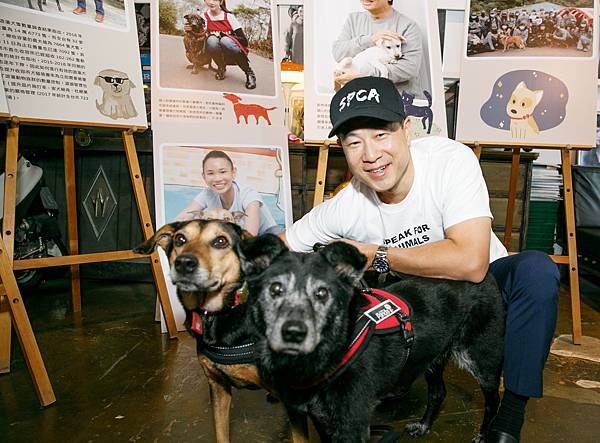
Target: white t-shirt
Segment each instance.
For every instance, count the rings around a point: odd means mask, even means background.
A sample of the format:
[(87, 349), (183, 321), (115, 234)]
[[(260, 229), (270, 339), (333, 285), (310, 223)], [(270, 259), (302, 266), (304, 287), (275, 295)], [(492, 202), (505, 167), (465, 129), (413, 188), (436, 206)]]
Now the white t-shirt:
[[(232, 28), (232, 30), (235, 30), (241, 28), (241, 25), (237, 19), (233, 14), (229, 13), (227, 13), (227, 18)], [(221, 10), (218, 15), (214, 16), (210, 13), (211, 12), (206, 11), (207, 16), (213, 21), (223, 21), (225, 16), (225, 14), (223, 10)]]
[[(234, 192), (234, 199), (230, 208), (224, 208), (232, 212), (241, 212), (246, 213), (246, 209), (251, 202), (258, 201), (260, 206), (260, 221), (258, 235), (267, 232), (271, 232), (272, 228), (278, 226), (269, 210), (264, 203), (259, 193), (249, 186), (241, 187), (233, 180), (232, 185)], [(209, 188), (204, 188), (193, 200), (201, 205), (204, 210), (209, 210), (215, 208), (223, 208), (222, 204), (218, 193)], [(245, 218), (242, 219), (239, 225), (244, 226)]]
[[(333, 198), (317, 206), (286, 231), (286, 238), (291, 248), (298, 251), (311, 251), (314, 243), (327, 243), (342, 238), (363, 242), (405, 248), (418, 246), (445, 239), (444, 231), (455, 224), (478, 217), (492, 217), (487, 189), (477, 158), (469, 148), (455, 141), (441, 137), (427, 137), (411, 141), (410, 150), (415, 172), (413, 186), (404, 200), (396, 204), (384, 204), (375, 192), (355, 178)], [(507, 255), (506, 250), (494, 233), (490, 231), (490, 262)]]

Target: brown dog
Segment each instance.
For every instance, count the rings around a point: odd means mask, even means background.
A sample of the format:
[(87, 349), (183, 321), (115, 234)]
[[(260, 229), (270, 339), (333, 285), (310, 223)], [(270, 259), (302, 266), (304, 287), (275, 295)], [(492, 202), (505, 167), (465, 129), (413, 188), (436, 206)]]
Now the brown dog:
[(267, 112), (276, 109), (276, 107), (267, 108), (261, 105), (255, 104), (245, 104), (241, 103), (242, 99), (237, 95), (230, 93), (223, 93), (223, 97), (231, 102), (233, 106), (233, 108), (238, 124), (240, 123), (240, 117), (244, 118), (246, 124), (248, 124), (248, 116), (254, 116), (256, 120), (257, 125), (261, 116), (267, 121), (268, 125), (272, 125)]
[(192, 74), (198, 74), (204, 64), (211, 68), (211, 58), (206, 49), (206, 42), (208, 35), (206, 28), (206, 21), (201, 15), (193, 13), (184, 15), (185, 24), (184, 25), (185, 32), (184, 37), (184, 43), (187, 59), (191, 62)]
[(524, 50), (525, 48), (525, 43), (522, 37), (520, 36), (512, 36), (502, 35), (500, 39), (501, 43), (503, 46), (503, 52), (504, 52), (511, 46), (509, 45), (514, 45), (518, 48)]
[[(133, 250), (138, 253), (149, 254), (157, 247), (163, 248), (168, 257), (171, 280), (177, 288), (177, 293), (186, 313), (186, 328), (197, 340), (198, 358), (208, 381), (217, 443), (230, 443), (229, 430), (232, 387), (254, 389), (263, 387), (254, 364), (253, 345), (250, 338), (253, 328), (246, 316), (246, 303), (247, 295), (244, 287), (240, 262), (236, 249), (239, 242), (250, 235), (234, 224), (217, 220), (192, 220), (181, 222), (175, 222), (164, 226), (156, 232), (154, 236)], [(303, 417), (290, 416), (293, 443), (307, 443), (306, 423)]]

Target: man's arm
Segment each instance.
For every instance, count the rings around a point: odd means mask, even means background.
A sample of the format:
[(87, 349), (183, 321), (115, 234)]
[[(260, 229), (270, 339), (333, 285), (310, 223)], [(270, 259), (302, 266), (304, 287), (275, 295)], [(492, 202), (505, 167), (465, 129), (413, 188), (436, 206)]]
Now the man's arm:
[(361, 34), (352, 29), (357, 25), (352, 23), (353, 19), (356, 20), (356, 15), (349, 15), (346, 20), (339, 36), (334, 42), (332, 46), (332, 53), (336, 62), (340, 62), (344, 57), (353, 57), (363, 50), (373, 46), (370, 35), (367, 35), (365, 30), (358, 30), (364, 32)]
[(423, 53), (422, 36), (416, 24), (409, 25), (403, 35), (407, 42), (401, 46), (403, 54), (401, 59), (398, 63), (388, 64), (389, 75), (389, 79), (395, 83), (399, 83), (409, 81), (417, 77), (423, 58)]
[[(418, 276), (456, 280), (464, 280), (476, 283), (481, 282), (484, 278), (488, 269), (491, 225), (491, 219), (487, 217), (479, 217), (461, 222), (445, 230), (446, 239), (414, 248), (389, 248), (388, 257), (392, 271)], [(357, 247), (368, 259), (367, 264), (371, 264), (375, 255), (378, 245), (347, 241)]]

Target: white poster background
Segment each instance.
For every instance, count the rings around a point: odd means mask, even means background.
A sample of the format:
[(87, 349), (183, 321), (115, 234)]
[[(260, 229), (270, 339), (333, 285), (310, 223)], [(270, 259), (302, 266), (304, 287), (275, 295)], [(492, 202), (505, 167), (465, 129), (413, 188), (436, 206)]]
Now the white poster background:
[[(593, 52), (591, 57), (512, 57), (503, 55), (498, 57), (466, 57), (466, 38), (463, 42), (461, 84), (459, 95), (456, 140), (467, 143), (514, 143), (519, 144), (564, 146), (568, 144), (575, 146), (594, 146), (596, 141), (596, 96), (590, 91), (596, 91), (597, 85), (598, 53), (598, 28), (595, 20)], [(480, 116), (481, 107), (491, 96), (495, 83), (503, 74), (519, 70), (530, 70), (551, 75), (559, 79), (567, 86), (568, 98), (565, 117), (562, 123), (550, 129), (540, 131), (539, 135), (533, 135), (524, 139), (516, 139), (512, 137), (510, 130), (502, 130), (487, 125)], [(465, 21), (463, 31), (465, 37), (468, 32), (470, 1), (465, 13)], [(594, 0), (594, 17), (598, 17), (598, 0)]]
[[(327, 87), (330, 91), (326, 93), (318, 92), (324, 88), (319, 83), (318, 72), (334, 73), (336, 63), (331, 53), (333, 43), (337, 38), (349, 13), (363, 10), (359, 0), (330, 0), (326, 1), (306, 0), (305, 7), (305, 140), (326, 140), (331, 127), (329, 119), (329, 104), (333, 93), (333, 79)], [(393, 7), (413, 19), (421, 28), (424, 38), (424, 61), (428, 59), (431, 82), (431, 92), (433, 99), (434, 126), (439, 128), (437, 135), (447, 135), (445, 104), (441, 62), (441, 53), (436, 4), (433, 0), (395, 0)], [(413, 122), (413, 130), (417, 136), (416, 130), (421, 127), (420, 123)], [(426, 100), (415, 100), (414, 105), (426, 105)]]
[(446, 14), (444, 36), (443, 59), (443, 78), (460, 78), (460, 67), (462, 56), (464, 33), (464, 11), (451, 10), (447, 10)]
[[(258, 82), (273, 81), (273, 92), (266, 95), (256, 93), (252, 90), (237, 91), (233, 94), (240, 98), (242, 107), (238, 107), (239, 123), (235, 105), (224, 97), (228, 90), (203, 90), (199, 88), (166, 88), (160, 86), (161, 59), (160, 50), (159, 16), (158, 1), (151, 3), (152, 39), (152, 116), (156, 220), (157, 229), (170, 221), (164, 200), (165, 180), (163, 167), (165, 152), (174, 147), (217, 148), (235, 147), (244, 148), (270, 148), (280, 150), (282, 169), (280, 196), (283, 205), (286, 227), (292, 224), (292, 208), (287, 141), (287, 130), (284, 124), (284, 109), (278, 68), (266, 74), (273, 78), (257, 77)], [(167, 284), (178, 330), (184, 330), (185, 315), (169, 276), (169, 265), (164, 253), (160, 249), (161, 263)], [(276, 1), (271, 1), (271, 12), (273, 31), (274, 67), (278, 66), (277, 56), (280, 46), (276, 12)], [(189, 164), (189, 174), (198, 174), (198, 164)], [(185, 60), (185, 50), (182, 37), (175, 48), (179, 48)], [(262, 115), (256, 120), (254, 111), (259, 114), (267, 113), (270, 121), (270, 126)], [(228, 66), (227, 72), (239, 70), (238, 66)], [(165, 319), (161, 316), (162, 331), (166, 331)], [(244, 109), (249, 111), (247, 124), (244, 118)], [(188, 76), (193, 75), (183, 65), (183, 69)], [(182, 16), (187, 10), (183, 9), (177, 13)], [(252, 0), (248, 0), (248, 6), (254, 7)], [(202, 11), (205, 2), (199, 2)], [(165, 36), (172, 40), (175, 36)]]
[(0, 116), (7, 116), (10, 114), (8, 104), (6, 98), (3, 82), (1, 72), (0, 74)]
[[(70, 11), (76, 4), (63, 5), (63, 13), (47, 13), (29, 9), (26, 1), (22, 0), (23, 7), (0, 3), (0, 32), (0, 70), (3, 76), (7, 99), (12, 115), (23, 119), (94, 124), (106, 126), (147, 127), (134, 5), (132, 0), (125, 0), (125, 10), (115, 9), (110, 13), (121, 14), (117, 17), (108, 17), (109, 9), (105, 7), (106, 17), (104, 23), (95, 23), (93, 2), (88, 0), (88, 14), (77, 16)], [(112, 69), (125, 75), (107, 74), (103, 76), (125, 78), (131, 87), (129, 94), (119, 97), (110, 91), (110, 85), (105, 85), (106, 93), (96, 82), (106, 83), (104, 79), (98, 79), (98, 74), (107, 69)], [(66, 94), (77, 89), (72, 57), (83, 61), (84, 90), (78, 99), (40, 95), (53, 92)], [(36, 94), (18, 92), (23, 90), (22, 83), (34, 77), (42, 78), (41, 71), (47, 74), (55, 74), (54, 83), (40, 81), (34, 89)], [(6, 64), (15, 60), (11, 56), (19, 51), (30, 51), (38, 53), (25, 56), (34, 60), (21, 60), (23, 72), (16, 72)], [(129, 109), (126, 113), (119, 113), (113, 118), (100, 112), (98, 105), (107, 115), (116, 107), (130, 101), (136, 114)], [(18, 28), (21, 42), (17, 48), (9, 34), (15, 34)], [(83, 56), (71, 54), (80, 52), (77, 46), (82, 48)], [(36, 46), (51, 49), (38, 52)], [(56, 7), (49, 2), (46, 8)], [(46, 45), (45, 41), (52, 41), (53, 45)], [(20, 29), (25, 29), (28, 34), (23, 34)]]

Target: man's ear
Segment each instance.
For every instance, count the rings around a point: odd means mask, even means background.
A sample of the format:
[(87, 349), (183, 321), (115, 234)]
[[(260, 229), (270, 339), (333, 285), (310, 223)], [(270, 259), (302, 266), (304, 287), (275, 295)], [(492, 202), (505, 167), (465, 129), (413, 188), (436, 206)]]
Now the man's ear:
[(256, 275), (262, 273), (273, 261), (279, 255), (288, 250), (284, 242), (278, 236), (271, 234), (266, 234), (249, 238), (240, 242), (237, 249), (243, 271), (246, 276)]
[(361, 253), (356, 247), (344, 242), (338, 241), (328, 245), (318, 251), (334, 268), (339, 277), (347, 280), (353, 285), (357, 284), (363, 275), (367, 260), (366, 256)]
[(166, 225), (161, 228), (150, 238), (133, 249), (133, 252), (141, 254), (150, 254), (155, 251), (157, 246), (161, 247), (167, 252), (171, 245), (173, 235), (180, 227), (187, 222), (174, 222)]

